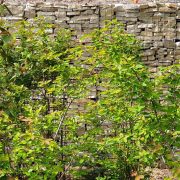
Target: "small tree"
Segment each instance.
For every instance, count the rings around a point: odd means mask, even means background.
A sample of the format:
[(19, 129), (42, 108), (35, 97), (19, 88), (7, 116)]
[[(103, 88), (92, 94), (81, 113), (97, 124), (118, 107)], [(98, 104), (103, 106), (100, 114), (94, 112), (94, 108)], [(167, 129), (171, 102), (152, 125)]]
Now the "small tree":
[(109, 23), (103, 28), (95, 31), (87, 37), (93, 42), (85, 47), (86, 51), (90, 53), (91, 57), (85, 63), (92, 64), (91, 69), (97, 72), (92, 77), (97, 88), (97, 92), (98, 96), (94, 102), (87, 106), (88, 113), (83, 117), (89, 125), (89, 129), (84, 136), (87, 140), (82, 142), (82, 147), (86, 155), (84, 161), (83, 165), (88, 165), (87, 174), (95, 177), (99, 179), (130, 179), (136, 177), (142, 178), (141, 173), (145, 176), (144, 171), (147, 166), (153, 167), (159, 160), (163, 160), (166, 165), (168, 157), (172, 152), (172, 147), (178, 147), (178, 133), (179, 111), (179, 65), (174, 65), (167, 68), (160, 69), (158, 74), (153, 79), (147, 68), (141, 60), (140, 55), (142, 52), (139, 43), (134, 36), (126, 33), (121, 25), (115, 21)]
[(68, 142), (73, 142), (75, 138), (78, 125), (75, 115), (68, 116), (68, 113), (71, 106), (78, 98), (83, 97), (86, 92), (85, 85), (86, 82), (81, 78), (86, 77), (87, 71), (80, 66), (78, 59), (80, 52), (73, 48), (73, 43), (71, 40), (71, 33), (67, 30), (60, 29), (56, 36), (52, 37), (47, 31), (56, 27), (45, 22), (43, 18), (36, 19), (32, 22), (23, 21), (16, 24), (14, 28), (2, 23), (0, 58), (0, 86), (1, 92), (0, 99), (1, 121), (0, 146), (0, 156), (1, 161), (0, 165), (1, 173), (1, 177), (8, 176), (16, 176), (20, 178), (39, 179), (39, 178), (48, 179), (55, 179), (56, 176), (64, 176), (65, 166), (69, 165), (74, 153), (70, 143), (67, 149), (64, 145)]
[[(47, 23), (42, 19), (35, 19), (33, 23), (24, 21), (17, 23), (15, 28), (9, 27), (5, 23), (1, 23), (0, 46), (0, 124), (0, 177), (5, 178), (14, 176), (23, 179), (65, 179), (69, 175), (76, 179), (122, 179), (141, 178), (145, 168), (153, 165), (161, 158), (169, 160), (172, 164), (170, 156), (173, 147), (177, 147), (179, 111), (179, 65), (174, 65), (163, 69), (152, 79), (150, 74), (140, 58), (141, 50), (139, 43), (134, 36), (126, 33), (120, 24), (115, 21), (108, 23), (105, 27), (85, 36), (93, 42), (86, 45), (77, 45), (71, 39), (71, 33), (67, 30), (60, 29), (56, 36), (52, 36), (48, 32), (56, 27)], [(71, 108), (83, 102), (87, 108), (83, 111)], [(96, 89), (96, 97), (87, 100), (92, 86)], [(82, 57), (85, 53), (89, 54), (89, 58)], [(79, 131), (84, 127), (83, 133)]]

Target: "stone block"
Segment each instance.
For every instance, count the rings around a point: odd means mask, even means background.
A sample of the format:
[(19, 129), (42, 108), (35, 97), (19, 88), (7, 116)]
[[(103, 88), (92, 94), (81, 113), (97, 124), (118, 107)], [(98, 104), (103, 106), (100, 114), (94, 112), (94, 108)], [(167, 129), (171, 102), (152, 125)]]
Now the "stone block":
[(142, 31), (141, 34), (141, 36), (147, 36), (152, 37), (153, 36), (153, 32), (151, 31)]
[(100, 18), (96, 15), (89, 15), (85, 16), (79, 15), (81, 16), (75, 16), (71, 18), (70, 23), (84, 23), (85, 21), (89, 21), (93, 19), (97, 19)]
[(172, 40), (164, 40), (163, 43), (164, 43), (164, 47), (167, 48), (175, 48), (176, 45), (174, 41)]
[(148, 69), (150, 73), (156, 73), (157, 72), (157, 68), (155, 68), (149, 67)]
[(148, 61), (155, 61), (155, 56), (148, 56)]
[(29, 19), (34, 18), (36, 17), (36, 13), (35, 9), (32, 9), (24, 11), (24, 17)]
[(157, 7), (151, 7), (153, 8), (141, 9), (141, 12), (146, 13), (153, 12), (157, 12), (158, 11)]
[(100, 16), (102, 17), (106, 16), (104, 17), (108, 16), (112, 17), (114, 14), (114, 8), (113, 10), (110, 6), (110, 8), (102, 9), (100, 9)]
[(152, 40), (157, 41), (162, 41), (164, 37), (162, 36), (154, 36), (153, 35)]
[(156, 24), (148, 23), (142, 23), (138, 25), (138, 28), (143, 29), (149, 28), (153, 28), (155, 25)]
[(38, 5), (37, 3), (37, 7), (36, 10), (40, 11), (49, 12), (53, 12), (58, 11), (59, 8), (58, 7), (54, 7), (52, 4), (48, 4), (44, 5), (46, 4), (42, 4)]
[(140, 33), (141, 31), (142, 30), (138, 29), (136, 24), (134, 25), (127, 25), (127, 32), (132, 33)]
[(125, 4), (124, 6), (124, 10), (127, 12), (139, 12), (139, 8), (141, 6), (138, 4)]
[(76, 16), (80, 15), (80, 11), (69, 11), (71, 12), (67, 12), (67, 16)]
[(13, 15), (14, 16), (23, 16), (24, 11), (24, 7), (20, 5), (18, 6), (8, 6), (9, 9)]
[(150, 49), (153, 45), (152, 41), (143, 41), (141, 44), (144, 50), (145, 49)]
[(153, 43), (153, 46), (156, 47), (163, 47), (163, 42), (159, 41), (160, 42), (157, 41)]
[(89, 10), (82, 11), (81, 14), (84, 15), (90, 15), (94, 13), (94, 10), (92, 9), (87, 9)]
[(150, 49), (149, 50), (145, 50), (143, 53), (143, 56), (153, 56), (155, 53), (155, 51)]
[(1, 17), (1, 19), (6, 20), (11, 22), (15, 22), (23, 20), (23, 17), (19, 17), (18, 15), (18, 17), (14, 16), (8, 16), (4, 17)]
[(56, 12), (55, 11), (55, 16), (58, 18), (65, 18), (66, 16), (66, 12), (65, 11), (59, 12), (60, 11)]
[(37, 16), (54, 16), (55, 14), (55, 12), (50, 12), (38, 11), (37, 14)]
[(171, 8), (166, 6), (162, 7), (160, 7), (159, 10), (159, 12), (170, 13), (172, 13), (176, 11), (176, 9), (175, 8)]

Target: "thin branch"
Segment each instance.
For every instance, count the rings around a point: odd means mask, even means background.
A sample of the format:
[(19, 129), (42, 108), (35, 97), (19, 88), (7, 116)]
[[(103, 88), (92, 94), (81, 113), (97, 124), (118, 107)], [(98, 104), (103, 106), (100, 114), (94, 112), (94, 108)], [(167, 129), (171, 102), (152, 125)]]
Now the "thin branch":
[(59, 123), (58, 128), (55, 134), (54, 139), (56, 139), (60, 129), (61, 129), (62, 124), (66, 116), (70, 106), (72, 103), (74, 99), (75, 98), (73, 98), (68, 105)]

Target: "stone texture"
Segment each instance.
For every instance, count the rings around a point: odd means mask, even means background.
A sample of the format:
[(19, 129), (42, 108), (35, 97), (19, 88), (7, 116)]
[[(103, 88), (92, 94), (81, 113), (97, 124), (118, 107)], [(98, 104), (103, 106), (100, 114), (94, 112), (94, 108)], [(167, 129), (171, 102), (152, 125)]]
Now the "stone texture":
[(88, 33), (96, 28), (104, 27), (104, 20), (110, 20), (114, 18), (123, 23), (125, 29), (128, 33), (135, 34), (138, 39), (142, 41), (142, 47), (144, 50), (142, 56), (142, 60), (150, 67), (156, 67), (160, 65), (166, 65), (170, 64), (180, 57), (180, 3), (158, 3), (150, 2), (142, 4), (131, 4), (133, 3), (127, 4), (116, 4), (111, 1), (110, 5), (103, 3), (97, 4), (89, 3), (85, 4), (69, 3), (56, 2), (51, 1), (31, 3), (27, 2), (22, 4), (21, 2), (17, 2), (14, 0), (12, 3), (7, 2), (7, 5), (12, 12), (13, 16), (9, 14), (4, 18), (11, 22), (19, 21), (24, 18), (31, 20), (33, 18), (37, 16), (45, 16), (47, 21), (56, 25), (54, 30), (49, 28), (48, 34), (57, 33), (59, 27), (69, 28), (73, 31), (76, 30), (76, 35), (74, 35), (73, 39), (76, 40), (81, 37), (84, 33)]

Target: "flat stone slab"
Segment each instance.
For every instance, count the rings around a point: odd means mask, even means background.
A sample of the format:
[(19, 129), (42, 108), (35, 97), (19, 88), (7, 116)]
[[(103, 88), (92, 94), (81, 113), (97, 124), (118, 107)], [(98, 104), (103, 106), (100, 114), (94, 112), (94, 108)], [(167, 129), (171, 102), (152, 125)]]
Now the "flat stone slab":
[(4, 0), (4, 2), (9, 3), (29, 3), (27, 2), (31, 3), (48, 2), (52, 3), (56, 2), (66, 4), (73, 4), (71, 3), (76, 4), (76, 3), (79, 4), (98, 4), (96, 5), (101, 4), (119, 4), (117, 3), (126, 4), (135, 4), (135, 1), (138, 1), (138, 4), (153, 2), (164, 3), (180, 3), (180, 0)]

